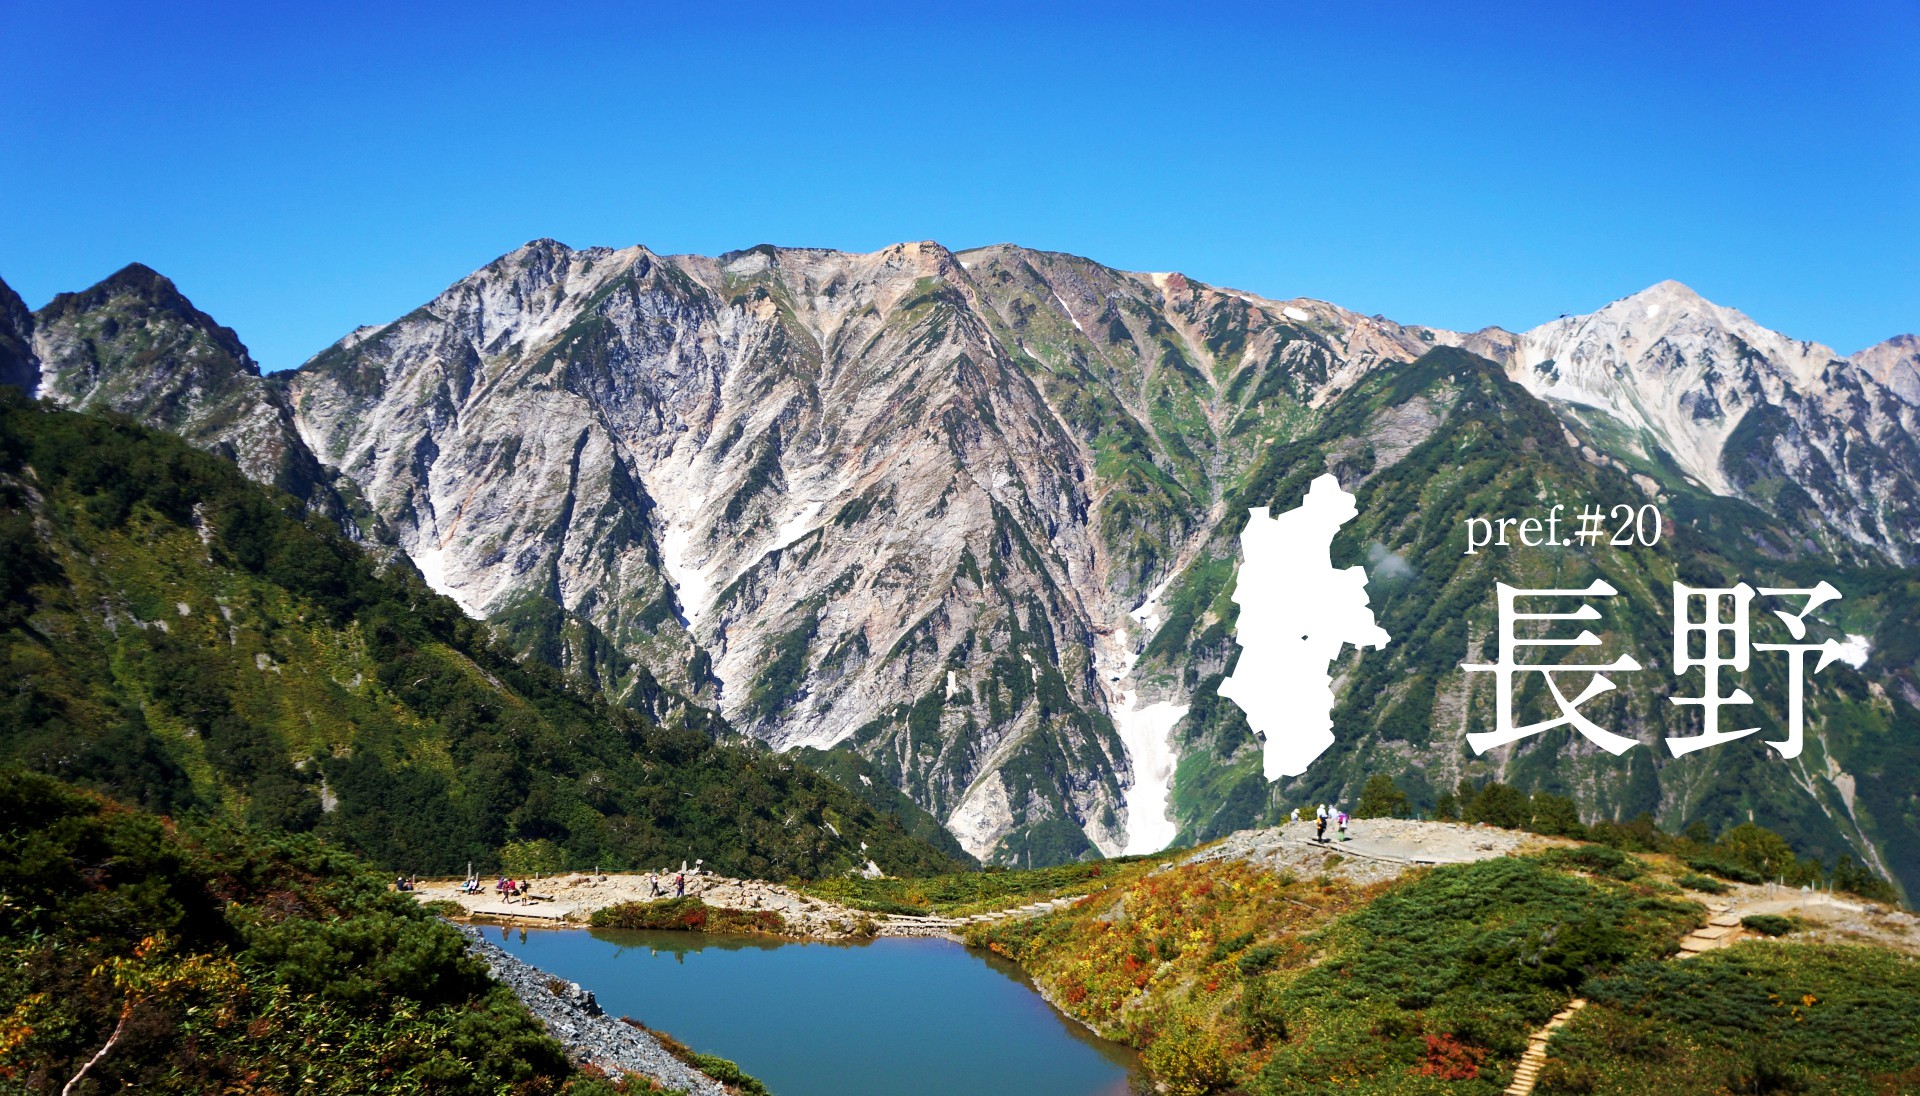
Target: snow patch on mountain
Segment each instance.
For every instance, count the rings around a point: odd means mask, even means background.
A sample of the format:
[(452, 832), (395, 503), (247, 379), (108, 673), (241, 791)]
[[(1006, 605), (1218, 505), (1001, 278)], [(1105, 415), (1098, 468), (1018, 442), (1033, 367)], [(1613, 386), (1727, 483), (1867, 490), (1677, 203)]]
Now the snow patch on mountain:
[(1134, 777), (1124, 794), (1127, 817), (1125, 855), (1158, 852), (1171, 844), (1178, 830), (1170, 815), (1168, 802), (1177, 758), (1170, 740), (1171, 731), (1189, 711), (1189, 705), (1166, 702), (1140, 705), (1137, 691), (1128, 689), (1109, 713), (1125, 746)]

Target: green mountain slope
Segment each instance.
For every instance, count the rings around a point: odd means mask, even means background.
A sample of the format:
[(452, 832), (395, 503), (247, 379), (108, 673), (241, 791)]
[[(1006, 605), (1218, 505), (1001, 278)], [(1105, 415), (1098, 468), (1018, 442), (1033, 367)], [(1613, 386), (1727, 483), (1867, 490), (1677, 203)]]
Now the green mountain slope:
[[(1625, 471), (1581, 459), (1546, 406), (1506, 379), (1496, 365), (1462, 351), (1441, 348), (1404, 367), (1379, 372), (1328, 408), (1316, 429), (1293, 443), (1269, 447), (1229, 497), (1223, 526), (1167, 595), (1168, 620), (1142, 658), (1147, 675), (1182, 675), (1194, 698), (1174, 792), (1185, 839), (1207, 839), (1323, 800), (1353, 804), (1369, 773), (1398, 775), (1418, 807), (1429, 807), (1459, 781), (1491, 779), (1573, 797), (1588, 818), (1628, 819), (1647, 811), (1675, 831), (1699, 821), (1713, 831), (1754, 819), (1787, 835), (1800, 851), (1829, 861), (1884, 851), (1877, 868), (1920, 886), (1920, 825), (1910, 776), (1920, 769), (1920, 712), (1888, 691), (1894, 670), (1912, 671), (1911, 651), (1880, 651), (1866, 673), (1837, 662), (1808, 683), (1808, 744), (1800, 759), (1784, 761), (1761, 743), (1785, 725), (1786, 672), (1782, 656), (1758, 653), (1740, 682), (1757, 700), (1753, 709), (1726, 711), (1727, 729), (1760, 723), (1763, 734), (1675, 759), (1661, 739), (1698, 731), (1698, 716), (1667, 699), (1699, 693), (1699, 674), (1678, 681), (1671, 673), (1671, 584), (1806, 587), (1826, 578), (1847, 598), (1814, 617), (1885, 635), (1911, 611), (1918, 586), (1910, 572), (1782, 563), (1763, 557), (1755, 547), (1786, 536), (1768, 517), (1738, 502), (1683, 496), (1660, 502), (1669, 520), (1658, 545), (1517, 548), (1464, 555), (1466, 518), (1543, 516), (1557, 502), (1569, 509), (1647, 502)], [(1235, 541), (1249, 506), (1295, 507), (1312, 478), (1331, 468), (1358, 497), (1359, 516), (1333, 541), (1334, 566), (1369, 565), (1371, 607), (1393, 640), (1383, 651), (1348, 652), (1336, 665), (1335, 744), (1306, 774), (1269, 785), (1261, 778), (1258, 746), (1237, 706), (1221, 701), (1216, 689), (1239, 655), (1232, 641)], [(1611, 675), (1620, 687), (1581, 708), (1603, 727), (1643, 743), (1616, 758), (1564, 726), (1476, 758), (1465, 735), (1494, 727), (1492, 674), (1468, 675), (1459, 664), (1494, 660), (1495, 583), (1525, 588), (1579, 588), (1599, 578), (1620, 595), (1592, 600), (1604, 617), (1590, 626), (1605, 641), (1593, 661), (1630, 653), (1644, 669)], [(1559, 714), (1534, 674), (1515, 699), (1516, 725)], [(1784, 642), (1785, 630), (1756, 603), (1754, 641)], [(1816, 623), (1815, 642), (1835, 632)]]
[(0, 569), (6, 588), (0, 636), (10, 687), (0, 706), (0, 756), (171, 813), (206, 811), (275, 829), (316, 832), (392, 871), (454, 872), (497, 865), (508, 846), (573, 867), (638, 867), (702, 858), (717, 871), (762, 877), (826, 877), (875, 861), (892, 874), (950, 870), (955, 863), (817, 772), (756, 747), (716, 743), (693, 709), (669, 726), (576, 693), (554, 671), (517, 661), (492, 643), (486, 630), (401, 567), (378, 573), (359, 549), (292, 499), (248, 482), (231, 464), (123, 419), (50, 410), (0, 389)]

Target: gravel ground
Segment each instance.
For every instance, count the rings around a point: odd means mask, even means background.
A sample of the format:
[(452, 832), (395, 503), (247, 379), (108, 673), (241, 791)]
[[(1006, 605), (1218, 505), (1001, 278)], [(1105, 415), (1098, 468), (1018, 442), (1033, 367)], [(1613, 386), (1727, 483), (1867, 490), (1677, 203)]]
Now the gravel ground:
[(1195, 862), (1239, 858), (1277, 872), (1290, 870), (1303, 877), (1325, 872), (1365, 884), (1393, 879), (1414, 866), (1470, 862), (1508, 855), (1534, 845), (1543, 847), (1564, 842), (1489, 826), (1390, 819), (1355, 819), (1349, 822), (1349, 839), (1343, 842), (1330, 824), (1326, 842), (1315, 841), (1313, 821), (1290, 823), (1268, 829), (1239, 831), (1191, 858)]
[[(451, 901), (462, 907), (465, 916), (479, 916), (503, 920), (585, 924), (595, 910), (623, 903), (652, 901), (671, 896), (671, 873), (658, 878), (666, 894), (655, 896), (646, 873), (568, 873), (532, 881), (531, 886), (540, 899), (508, 902), (493, 892), (490, 883), (479, 895), (462, 894), (457, 879), (423, 879), (412, 896), (419, 902)], [(865, 922), (884, 925), (884, 918), (824, 901), (773, 883), (728, 878), (704, 872), (688, 876), (686, 894), (718, 907), (780, 913), (791, 936), (821, 939), (845, 939), (866, 937)]]
[(512, 990), (578, 1062), (590, 1063), (614, 1075), (624, 1071), (647, 1077), (671, 1089), (679, 1089), (698, 1096), (727, 1096), (728, 1089), (670, 1055), (651, 1034), (603, 1013), (591, 992), (569, 981), (556, 992), (548, 983), (561, 981), (484, 940), (479, 929), (455, 925), (468, 939), (470, 950), (489, 965), (494, 977)]

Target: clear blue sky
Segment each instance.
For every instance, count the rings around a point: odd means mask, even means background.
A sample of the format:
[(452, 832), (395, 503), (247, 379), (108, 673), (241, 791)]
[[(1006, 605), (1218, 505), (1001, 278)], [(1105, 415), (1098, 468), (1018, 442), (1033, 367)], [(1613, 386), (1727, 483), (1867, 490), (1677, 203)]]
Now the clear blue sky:
[(293, 366), (358, 324), (390, 321), (477, 266), (531, 238), (712, 253), (766, 242), (870, 250), (901, 239), (936, 239), (954, 248), (1009, 241), (1281, 296), (1310, 295), (1413, 323), (1523, 328), (1675, 277), (1772, 327), (1848, 351), (1920, 327), (1920, 6), (1909, 0), (1844, 4), (1491, 4), (1007, 5), (551, 5), (434, 4), (397, 16), (383, 6), (0, 2), (0, 274), (34, 306), (138, 259), (172, 277), (196, 303), (239, 332), (268, 369)]

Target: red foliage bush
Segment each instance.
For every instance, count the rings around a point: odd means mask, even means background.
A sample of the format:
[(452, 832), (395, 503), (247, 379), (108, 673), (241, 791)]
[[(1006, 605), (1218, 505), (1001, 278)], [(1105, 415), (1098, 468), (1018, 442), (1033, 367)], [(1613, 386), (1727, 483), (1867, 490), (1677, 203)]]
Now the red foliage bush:
[(1430, 1034), (1425, 1036), (1426, 1048), (1425, 1061), (1414, 1071), (1416, 1075), (1435, 1077), (1444, 1080), (1466, 1080), (1478, 1077), (1480, 1066), (1487, 1053), (1485, 1049), (1461, 1042), (1452, 1035), (1443, 1033), (1438, 1035)]

